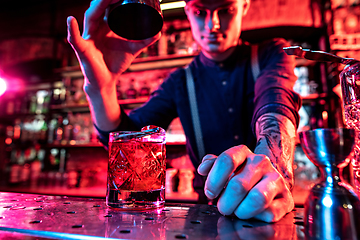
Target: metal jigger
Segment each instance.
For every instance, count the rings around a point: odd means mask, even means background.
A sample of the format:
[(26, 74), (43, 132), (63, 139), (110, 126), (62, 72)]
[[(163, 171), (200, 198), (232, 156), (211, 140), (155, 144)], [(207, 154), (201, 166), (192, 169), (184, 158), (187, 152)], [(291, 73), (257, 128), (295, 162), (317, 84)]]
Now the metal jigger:
[(303, 149), (308, 158), (320, 169), (322, 177), (321, 182), (315, 185), (311, 190), (305, 204), (304, 220), (305, 232), (307, 239), (360, 239), (360, 201), (358, 196), (352, 186), (342, 180), (342, 170), (349, 162), (348, 155), (352, 152), (354, 143), (354, 129), (319, 129), (302, 132), (299, 133), (300, 141)]

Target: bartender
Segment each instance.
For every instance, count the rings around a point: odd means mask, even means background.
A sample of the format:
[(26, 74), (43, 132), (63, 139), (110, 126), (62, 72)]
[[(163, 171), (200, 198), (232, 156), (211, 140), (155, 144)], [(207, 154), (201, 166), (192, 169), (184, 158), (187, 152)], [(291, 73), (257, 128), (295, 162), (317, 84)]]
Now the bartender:
[[(185, 12), (190, 23), (194, 39), (201, 48), (201, 53), (188, 65), (193, 79), (197, 110), (195, 114), (199, 120), (199, 127), (192, 122), (196, 117), (191, 112), (191, 101), (188, 94), (186, 73), (183, 67), (171, 73), (152, 95), (147, 103), (127, 115), (117, 101), (116, 83), (120, 75), (126, 70), (141, 51), (159, 39), (160, 34), (148, 39), (137, 41), (129, 41), (118, 36), (110, 30), (104, 19), (105, 10), (113, 0), (93, 0), (85, 13), (83, 34), (80, 34), (78, 23), (74, 17), (68, 17), (68, 40), (76, 53), (85, 79), (83, 87), (88, 100), (93, 121), (102, 142), (107, 145), (109, 132), (124, 130), (138, 130), (147, 125), (156, 125), (166, 129), (174, 118), (179, 117), (186, 135), (188, 153), (197, 171), (194, 183), (195, 188), (201, 186), (201, 192), (209, 199), (216, 199), (219, 212), (224, 215), (235, 215), (241, 219), (253, 218), (267, 222), (276, 222), (295, 207), (291, 191), (294, 182), (293, 169), (293, 157), (297, 124), (299, 119), (297, 112), (301, 103), (299, 96), (292, 89), (296, 78), (294, 74), (295, 60), (283, 52), (282, 48), (287, 46), (287, 42), (281, 39), (268, 40), (256, 45), (256, 55), (251, 57), (253, 46), (240, 39), (242, 18), (247, 12), (250, 6), (250, 0), (186, 0)], [(258, 74), (254, 74), (252, 62), (257, 62)], [(202, 137), (197, 141), (200, 132)]]

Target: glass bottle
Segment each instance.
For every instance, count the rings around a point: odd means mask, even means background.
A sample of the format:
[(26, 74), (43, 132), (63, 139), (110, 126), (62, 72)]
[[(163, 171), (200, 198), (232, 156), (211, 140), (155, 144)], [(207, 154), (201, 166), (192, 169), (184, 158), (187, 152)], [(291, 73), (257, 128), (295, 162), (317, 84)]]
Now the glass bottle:
[(134, 87), (134, 84), (135, 80), (133, 79), (131, 79), (129, 84), (129, 88), (126, 91), (126, 98), (129, 99), (136, 99), (137, 95), (137, 91)]

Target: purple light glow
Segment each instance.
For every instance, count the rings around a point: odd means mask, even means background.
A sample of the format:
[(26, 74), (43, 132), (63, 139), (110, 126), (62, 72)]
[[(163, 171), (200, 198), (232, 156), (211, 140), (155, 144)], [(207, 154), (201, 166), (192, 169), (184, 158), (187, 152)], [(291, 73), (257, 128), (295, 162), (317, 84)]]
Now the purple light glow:
[(0, 77), (0, 96), (4, 94), (7, 88), (7, 86), (5, 80)]

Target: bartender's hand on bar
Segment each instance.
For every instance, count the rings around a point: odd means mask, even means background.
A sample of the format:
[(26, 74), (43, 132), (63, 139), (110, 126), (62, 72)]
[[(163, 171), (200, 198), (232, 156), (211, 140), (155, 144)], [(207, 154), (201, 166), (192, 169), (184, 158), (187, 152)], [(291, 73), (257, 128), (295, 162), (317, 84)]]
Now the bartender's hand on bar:
[(290, 190), (293, 183), (293, 155), (295, 144), (295, 127), (289, 119), (279, 114), (265, 114), (258, 119), (256, 128), (258, 143), (254, 153), (249, 150), (247, 146), (241, 145), (233, 147), (225, 151), (218, 156), (207, 154), (198, 168), (199, 174), (207, 177), (204, 189), (205, 193), (208, 198), (213, 199), (220, 196), (217, 205), (219, 211), (224, 215), (230, 215), (234, 214), (241, 219), (248, 219), (253, 218), (267, 222), (275, 222), (279, 220), (294, 208), (294, 201)]
[(93, 0), (84, 15), (84, 27), (82, 36), (81, 36), (77, 20), (71, 16), (67, 18), (68, 32), (68, 40), (75, 52), (79, 61), (84, 77), (84, 90), (87, 96), (93, 117), (94, 123), (102, 130), (106, 131), (114, 129), (119, 123), (120, 109), (116, 107), (117, 98), (116, 91), (116, 83), (120, 74), (124, 72), (135, 58), (142, 50), (156, 41), (160, 38), (160, 33), (153, 37), (145, 40), (133, 41), (127, 40), (120, 37), (110, 30), (104, 18), (106, 9), (112, 0)]

